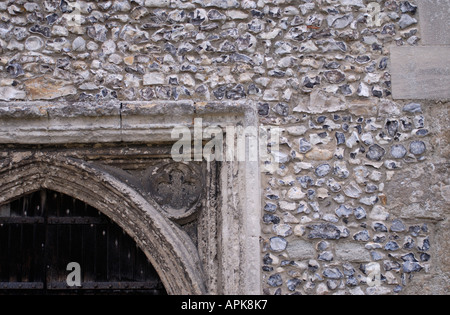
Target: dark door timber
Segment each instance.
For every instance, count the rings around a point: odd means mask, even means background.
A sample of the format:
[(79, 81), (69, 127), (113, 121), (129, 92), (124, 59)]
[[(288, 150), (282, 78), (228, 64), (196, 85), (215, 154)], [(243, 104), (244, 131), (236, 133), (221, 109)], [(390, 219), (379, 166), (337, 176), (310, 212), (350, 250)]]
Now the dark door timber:
[[(164, 295), (166, 292), (160, 279), (154, 268), (132, 238), (106, 216), (84, 202), (63, 194), (48, 190), (42, 190), (16, 200), (0, 208), (0, 294), (115, 294), (135, 294)], [(80, 265), (80, 286), (70, 286), (66, 279), (73, 269), (67, 270), (68, 264), (74, 262)]]

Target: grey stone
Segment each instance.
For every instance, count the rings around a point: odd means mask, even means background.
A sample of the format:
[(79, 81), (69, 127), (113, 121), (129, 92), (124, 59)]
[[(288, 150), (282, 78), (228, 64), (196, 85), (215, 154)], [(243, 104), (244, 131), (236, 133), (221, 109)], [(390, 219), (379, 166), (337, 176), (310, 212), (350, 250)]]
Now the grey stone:
[(341, 83), (346, 80), (344, 79), (346, 78), (344, 73), (338, 70), (333, 70), (329, 71), (326, 71), (324, 75), (328, 82), (332, 84), (336, 84)]
[(300, 279), (294, 278), (296, 279), (291, 279), (287, 281), (287, 287), (289, 291), (295, 291), (297, 288), (302, 282)]
[(335, 136), (336, 136), (337, 141), (337, 145), (345, 144), (346, 140), (345, 135), (344, 133), (336, 132)]
[(403, 272), (407, 273), (420, 272), (423, 268), (419, 263), (411, 261), (407, 261), (403, 263), (402, 268)]
[(410, 13), (414, 15), (415, 14), (417, 10), (417, 6), (412, 4), (408, 1), (403, 1), (400, 6), (401, 12), (404, 13)]
[[(282, 237), (286, 237), (292, 234), (293, 233), (292, 228), (290, 225), (286, 224), (274, 224), (273, 226), (273, 230), (277, 235)], [(288, 249), (289, 251), (289, 247), (288, 245)], [(291, 245), (290, 243), (289, 245)]]
[(450, 99), (450, 89), (447, 88), (450, 86), (450, 46), (416, 47), (401, 47), (393, 46), (391, 49), (391, 64), (392, 86), (392, 91), (394, 99), (414, 99), (418, 100), (427, 99), (437, 100), (442, 99)]
[(97, 41), (104, 42), (108, 41), (107, 40), (107, 34), (108, 30), (107, 29), (104, 25), (100, 24), (96, 24), (92, 26), (89, 26), (87, 29), (87, 35), (91, 38)]
[(288, 243), (284, 238), (280, 237), (273, 237), (271, 238), (270, 239), (270, 249), (275, 252), (281, 252), (285, 250), (287, 248), (288, 244)]
[(77, 52), (82, 52), (86, 50), (86, 42), (84, 38), (80, 36), (75, 39), (72, 44), (72, 49)]
[(335, 250), (336, 256), (335, 258), (340, 261), (354, 263), (371, 262), (372, 258), (369, 251), (365, 247), (365, 246), (359, 243), (353, 242), (343, 243), (337, 245)]
[(424, 154), (426, 150), (426, 146), (424, 142), (422, 141), (414, 141), (410, 143), (410, 152), (415, 155), (420, 155)]
[(328, 164), (321, 164), (316, 168), (315, 173), (318, 177), (324, 177), (328, 175), (331, 171), (331, 166)]
[(375, 144), (369, 147), (369, 151), (366, 155), (366, 156), (369, 160), (376, 161), (381, 161), (381, 160), (384, 156), (386, 152), (384, 148), (383, 148), (377, 144)]
[(50, 38), (51, 36), (51, 31), (49, 27), (43, 27), (39, 25), (34, 25), (28, 30), (32, 33), (35, 33), (40, 34), (45, 37)]
[(448, 13), (450, 10), (450, 1), (434, 0), (421, 0), (417, 2), (419, 9), (419, 21), (421, 32), (421, 38), (423, 45), (450, 45), (450, 32), (447, 31), (450, 29), (450, 21)]
[(397, 135), (398, 130), (399, 126), (399, 122), (396, 120), (388, 120), (386, 123), (386, 129), (388, 132), (389, 136), (393, 137)]
[(204, 7), (216, 7), (224, 9), (236, 8), (240, 8), (240, 4), (238, 0), (194, 0), (193, 2), (194, 4), (198, 4)]
[(407, 153), (407, 152), (406, 148), (402, 145), (400, 144), (396, 144), (398, 145), (393, 145), (391, 148), (391, 152), (390, 152), (392, 157), (397, 159), (401, 159), (405, 157)]
[(391, 226), (391, 231), (394, 232), (402, 232), (406, 231), (406, 227), (401, 220), (394, 220)]
[(333, 253), (329, 251), (326, 251), (322, 253), (318, 256), (318, 260), (323, 261), (330, 262), (334, 260), (334, 258)]
[(289, 242), (289, 243), (286, 249), (288, 254), (289, 259), (304, 260), (314, 259), (316, 256), (316, 251), (314, 247), (311, 242), (306, 241), (302, 240), (296, 240)]
[(351, 181), (349, 185), (347, 185), (344, 189), (344, 194), (349, 197), (352, 198), (356, 199), (360, 197), (362, 197), (361, 196), (363, 192), (355, 181)]
[(370, 241), (370, 236), (368, 231), (366, 230), (364, 230), (357, 233), (353, 236), (353, 239), (357, 241), (367, 242)]
[(319, 239), (332, 240), (336, 240), (340, 238), (341, 234), (341, 232), (339, 228), (335, 225), (329, 223), (327, 224), (319, 224), (311, 225), (307, 226), (311, 231), (308, 236), (309, 239)]
[(25, 48), (30, 51), (36, 51), (41, 50), (44, 46), (44, 42), (40, 37), (36, 36), (32, 36), (28, 38), (25, 43)]
[(402, 30), (412, 25), (417, 24), (418, 21), (414, 18), (407, 14), (402, 14), (402, 15), (398, 23), (398, 24)]
[(272, 287), (278, 287), (282, 285), (283, 283), (283, 282), (282, 278), (280, 274), (275, 274), (271, 276), (270, 276), (267, 282), (268, 285)]
[(337, 209), (335, 211), (336, 215), (340, 218), (345, 217), (345, 218), (349, 218), (352, 213), (353, 215), (353, 210), (351, 208), (344, 205), (342, 205)]
[(346, 14), (348, 15), (340, 16), (336, 16), (330, 15), (328, 19), (327, 18), (329, 26), (333, 28), (340, 29), (346, 28), (353, 20), (354, 19), (352, 14)]
[(391, 242), (386, 243), (385, 248), (385, 250), (390, 251), (395, 251), (401, 248), (400, 247), (397, 243), (398, 242), (393, 241), (389, 241)]
[(13, 87), (7, 87), (0, 87), (0, 100), (4, 101), (19, 100), (23, 100), (26, 98), (26, 94), (24, 91), (17, 89)]
[(356, 219), (361, 220), (366, 218), (367, 217), (367, 213), (365, 209), (364, 208), (360, 206), (360, 207), (355, 208), (354, 210), (354, 214), (356, 218)]
[(299, 141), (299, 145), (300, 153), (306, 153), (313, 149), (311, 143), (304, 138), (301, 138)]
[(323, 271), (323, 276), (329, 279), (330, 279), (338, 280), (344, 278), (344, 276), (341, 271), (337, 268), (328, 268)]
[(421, 104), (415, 103), (412, 103), (408, 104), (403, 107), (403, 111), (405, 112), (412, 113), (422, 113), (422, 109)]

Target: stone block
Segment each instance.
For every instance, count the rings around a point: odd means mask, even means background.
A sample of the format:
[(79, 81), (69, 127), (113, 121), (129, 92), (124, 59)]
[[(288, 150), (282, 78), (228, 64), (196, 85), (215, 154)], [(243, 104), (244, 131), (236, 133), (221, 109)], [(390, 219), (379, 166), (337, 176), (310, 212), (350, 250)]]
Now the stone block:
[(418, 99), (441, 100), (450, 99), (450, 47), (440, 46), (414, 47), (399, 47), (393, 46), (391, 49), (391, 58), (392, 90), (394, 99)]
[(336, 246), (336, 257), (338, 261), (353, 262), (371, 262), (371, 257), (370, 253), (363, 245), (355, 243), (344, 243)]
[(304, 260), (316, 258), (316, 252), (314, 247), (311, 242), (300, 240), (296, 240), (291, 242), (290, 242), (288, 246), (287, 247), (287, 251), (290, 259), (293, 259)]
[(450, 19), (448, 18), (450, 13), (450, 1), (436, 0), (421, 0), (417, 2), (419, 7), (419, 22), (422, 36), (422, 44), (427, 45), (450, 45)]

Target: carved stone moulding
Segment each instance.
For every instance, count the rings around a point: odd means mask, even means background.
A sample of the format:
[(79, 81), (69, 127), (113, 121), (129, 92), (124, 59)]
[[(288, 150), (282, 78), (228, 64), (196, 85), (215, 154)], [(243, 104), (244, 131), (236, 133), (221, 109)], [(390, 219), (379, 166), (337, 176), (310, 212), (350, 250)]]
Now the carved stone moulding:
[(176, 163), (166, 162), (151, 167), (146, 171), (145, 178), (145, 183), (146, 189), (150, 194), (152, 198), (160, 207), (170, 219), (182, 223), (187, 223), (195, 219), (197, 213), (202, 207), (202, 198), (205, 185), (201, 167), (193, 164)]

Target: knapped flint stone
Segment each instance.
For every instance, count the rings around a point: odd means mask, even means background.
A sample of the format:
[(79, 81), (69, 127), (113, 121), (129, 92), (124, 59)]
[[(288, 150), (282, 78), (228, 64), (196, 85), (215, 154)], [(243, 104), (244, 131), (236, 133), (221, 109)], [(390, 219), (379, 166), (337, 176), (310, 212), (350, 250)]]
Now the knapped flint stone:
[(378, 145), (379, 144), (375, 144), (369, 147), (369, 149), (368, 154), (367, 152), (366, 156), (369, 160), (376, 161), (381, 161), (381, 160), (384, 156), (386, 153), (385, 149)]
[(402, 232), (406, 231), (406, 227), (401, 220), (394, 220), (391, 227), (391, 231), (394, 232)]
[(29, 29), (31, 33), (35, 33), (43, 35), (45, 37), (50, 38), (51, 36), (51, 31), (49, 27), (42, 27), (38, 25), (34, 25)]
[(336, 135), (337, 144), (338, 146), (342, 144), (345, 144), (346, 142), (345, 134), (344, 133), (336, 132), (335, 137)]
[(300, 285), (302, 281), (300, 279), (294, 278), (296, 279), (291, 279), (287, 281), (287, 286), (289, 291), (295, 291), (299, 285)]
[(351, 208), (344, 205), (342, 205), (337, 209), (335, 211), (336, 215), (340, 218), (344, 217), (346, 218), (350, 217), (351, 214), (353, 214), (353, 210)]
[(11, 76), (16, 77), (17, 77), (24, 74), (24, 71), (21, 65), (17, 63), (10, 63), (6, 68), (6, 70)]
[(311, 143), (304, 138), (301, 138), (299, 141), (299, 145), (300, 153), (304, 153), (302, 154), (309, 152), (312, 148), (312, 147)]
[(390, 251), (395, 251), (401, 248), (400, 247), (395, 241), (392, 241), (388, 242), (385, 246), (385, 250)]
[(357, 220), (361, 220), (366, 218), (367, 217), (367, 213), (365, 209), (362, 207), (360, 206), (354, 209), (354, 214)]
[(398, 24), (402, 30), (414, 24), (417, 24), (417, 20), (416, 19), (411, 17), (411, 16), (407, 14), (403, 14), (400, 19), (398, 23)]
[(361, 196), (363, 192), (360, 188), (358, 184), (354, 181), (352, 181), (351, 183), (344, 188), (344, 194), (349, 197), (352, 198), (356, 198), (354, 199), (361, 197)]
[(377, 222), (373, 224), (373, 227), (374, 231), (379, 232), (388, 232), (388, 231), (387, 227), (384, 224)]
[(410, 152), (415, 155), (422, 155), (426, 150), (426, 146), (424, 142), (422, 141), (414, 141), (410, 143)]
[(325, 74), (324, 74), (329, 83), (333, 84), (337, 84), (342, 82), (345, 81), (345, 74), (342, 72), (338, 70), (334, 70), (330, 71), (326, 71)]
[(412, 103), (408, 104), (403, 107), (403, 111), (405, 112), (412, 113), (422, 113), (422, 111), (421, 104), (415, 103)]
[(271, 214), (264, 214), (263, 218), (263, 222), (267, 224), (272, 224), (270, 223), (276, 224), (280, 223), (281, 220), (280, 219), (278, 216)]
[(226, 20), (227, 19), (226, 15), (223, 14), (217, 10), (215, 9), (213, 9), (208, 12), (208, 16), (209, 20), (214, 21)]
[(359, 56), (356, 58), (356, 62), (360, 64), (364, 64), (368, 63), (371, 59), (369, 56), (365, 55), (361, 56)]
[(217, 7), (222, 9), (239, 8), (240, 6), (240, 1), (236, 0), (195, 0), (191, 2), (195, 3), (193, 4), (198, 4), (204, 7)]
[(402, 266), (403, 272), (407, 273), (420, 272), (423, 268), (419, 263), (411, 261), (405, 261)]
[(341, 234), (339, 228), (335, 225), (329, 223), (325, 224), (316, 224), (307, 226), (308, 229), (312, 229), (308, 236), (309, 239), (319, 239), (332, 240), (336, 240), (340, 238)]
[(267, 282), (268, 285), (272, 287), (278, 287), (282, 285), (283, 283), (283, 282), (282, 278), (280, 274), (275, 274), (271, 276), (270, 276)]
[(397, 134), (399, 126), (399, 122), (396, 120), (388, 120), (386, 124), (386, 128), (388, 132), (389, 136), (393, 137)]
[(238, 84), (233, 88), (226, 91), (226, 98), (228, 99), (237, 100), (247, 97), (244, 86), (242, 84)]
[(320, 165), (316, 168), (315, 173), (318, 177), (324, 177), (328, 175), (331, 171), (332, 169), (330, 165), (328, 164), (323, 164), (321, 165)]
[(270, 213), (275, 213), (277, 208), (277, 205), (272, 203), (266, 203), (265, 208), (264, 206), (264, 210)]
[(288, 243), (284, 238), (280, 237), (273, 237), (271, 238), (270, 239), (270, 249), (275, 252), (281, 252), (285, 250), (287, 248), (288, 244)]
[(341, 271), (337, 268), (328, 268), (323, 271), (323, 276), (329, 279), (330, 279), (338, 280), (344, 278), (344, 276)]
[(366, 230), (364, 230), (357, 233), (353, 236), (353, 239), (357, 241), (362, 241), (366, 242), (370, 241), (370, 236), (368, 231)]
[[(291, 226), (287, 224), (274, 224), (273, 226), (273, 230), (278, 236), (285, 237), (292, 235), (293, 231)], [(289, 251), (289, 247), (288, 245), (288, 249)], [(289, 245), (291, 245), (290, 243)]]
[(274, 110), (278, 115), (283, 116), (285, 117), (289, 115), (289, 105), (285, 103), (278, 103), (274, 108)]
[(391, 155), (393, 158), (400, 159), (404, 158), (406, 156), (407, 152), (406, 148), (403, 145), (399, 144), (397, 145), (393, 145), (391, 148)]
[(324, 251), (326, 252), (321, 253), (318, 257), (319, 260), (329, 262), (333, 261), (334, 259), (333, 253), (329, 251)]
[(97, 41), (104, 42), (106, 42), (107, 38), (107, 32), (108, 32), (107, 28), (103, 25), (99, 24), (94, 24), (96, 25), (90, 26), (87, 29), (87, 35), (91, 38)]
[(258, 114), (261, 116), (266, 116), (270, 113), (269, 112), (270, 107), (268, 103), (261, 103), (259, 104), (258, 105)]
[(418, 7), (414, 5), (413, 5), (408, 1), (403, 1), (400, 6), (401, 12), (404, 13), (410, 13), (414, 15), (416, 12)]
[(40, 37), (36, 36), (32, 36), (28, 38), (25, 43), (25, 48), (30, 51), (35, 51), (39, 50), (44, 47), (44, 42)]

